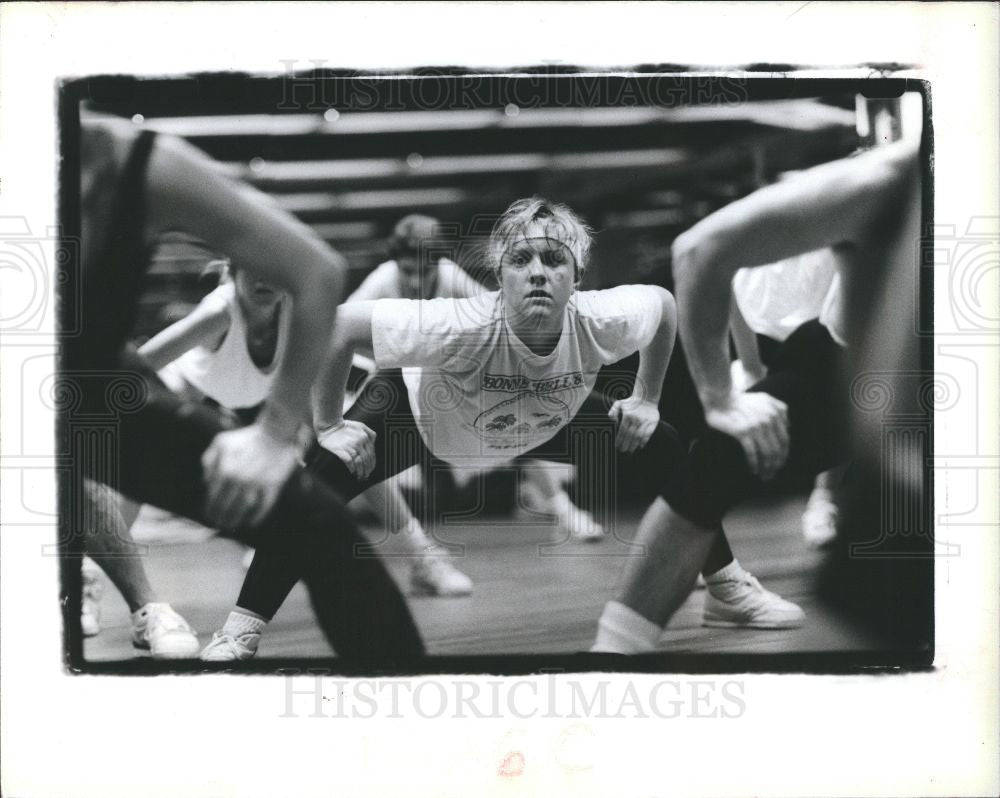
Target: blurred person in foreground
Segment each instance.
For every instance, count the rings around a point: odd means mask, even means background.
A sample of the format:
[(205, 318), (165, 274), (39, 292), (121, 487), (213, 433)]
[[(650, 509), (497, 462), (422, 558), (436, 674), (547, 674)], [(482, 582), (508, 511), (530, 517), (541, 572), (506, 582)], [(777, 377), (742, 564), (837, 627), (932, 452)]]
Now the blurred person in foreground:
[[(65, 415), (66, 427), (84, 429), (94, 414), (116, 417), (114, 448), (108, 456), (72, 434), (72, 454), (81, 471), (68, 486), (75, 495), (81, 476), (105, 482), (129, 498), (179, 513), (248, 543), (279, 538), (309, 590), (318, 621), (339, 656), (355, 662), (389, 664), (423, 655), (422, 642), (403, 598), (379, 560), (355, 558), (354, 547), (362, 539), (340, 500), (299, 467), (303, 425), (309, 421), (309, 390), (324, 353), (343, 286), (343, 260), (306, 227), (278, 209), (263, 194), (223, 178), (207, 158), (185, 142), (114, 119), (85, 119), (81, 125), (81, 265), (79, 291), (66, 293), (81, 318), (82, 334), (63, 339), (63, 376), (78, 389), (79, 403)], [(282, 360), (268, 398), (253, 424), (236, 428), (222, 413), (178, 397), (165, 387), (148, 364), (127, 345), (153, 241), (167, 230), (185, 230), (228, 257), (249, 275), (286, 293), (294, 309), (289, 320), (287, 345), (297, 356)], [(249, 629), (262, 619), (245, 616)], [(77, 583), (71, 574), (67, 584), (71, 590)]]
[[(920, 213), (920, 172), (915, 141), (902, 141), (804, 171), (791, 179), (763, 188), (707, 217), (676, 239), (673, 252), (681, 337), (710, 430), (690, 447), (686, 487), (656, 509), (661, 523), (644, 525), (635, 542), (645, 544), (648, 556), (628, 562), (617, 599), (605, 605), (593, 651), (635, 653), (654, 649), (665, 625), (689, 593), (729, 510), (755, 493), (764, 482), (808, 479), (849, 459), (855, 451), (866, 461), (872, 458), (871, 436), (865, 436), (858, 447), (857, 430), (865, 431), (852, 414), (847, 381), (880, 361), (899, 369), (907, 364), (905, 336), (913, 331), (905, 302), (914, 302), (915, 293), (897, 294), (915, 269)], [(728, 334), (732, 279), (738, 269), (758, 267), (824, 248), (832, 252), (842, 287), (825, 325), (815, 320), (803, 324), (781, 344), (764, 379), (742, 392), (732, 383)], [(876, 321), (870, 311), (873, 296), (885, 300)], [(719, 607), (720, 622), (727, 614)]]

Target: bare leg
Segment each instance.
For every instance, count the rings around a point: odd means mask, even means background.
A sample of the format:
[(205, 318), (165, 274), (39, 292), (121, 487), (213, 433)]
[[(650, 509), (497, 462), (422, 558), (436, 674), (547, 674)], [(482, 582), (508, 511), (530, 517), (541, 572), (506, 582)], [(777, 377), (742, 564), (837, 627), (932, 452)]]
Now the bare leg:
[(116, 493), (108, 488), (88, 480), (85, 488), (88, 494), (88, 517), (83, 525), (85, 537), (85, 551), (98, 564), (121, 594), (128, 605), (130, 612), (135, 612), (147, 604), (157, 600), (149, 581), (135, 543), (119, 509)]
[(714, 530), (698, 526), (679, 515), (661, 498), (657, 497), (641, 520), (634, 543), (645, 546), (645, 556), (628, 559), (624, 572), (618, 601), (662, 628), (690, 594), (698, 574), (705, 562), (715, 538)]
[[(699, 571), (704, 568), (713, 547), (722, 537), (721, 526), (714, 529), (697, 525), (678, 514), (659, 496), (652, 504), (640, 523), (635, 543), (645, 546), (644, 556), (627, 561), (617, 601), (608, 602), (599, 621), (597, 636), (592, 651), (634, 653), (653, 650), (665, 626), (690, 593)], [(740, 627), (770, 629), (798, 627), (805, 620), (801, 608), (768, 591), (733, 559), (729, 564), (706, 577), (708, 591), (702, 617), (702, 625), (731, 628)]]
[(653, 651), (669, 619), (690, 593), (698, 573), (702, 569), (716, 535), (712, 530), (698, 527), (675, 513), (663, 499), (658, 497), (649, 508), (640, 523), (635, 542), (645, 547), (643, 556), (628, 560), (617, 600), (608, 602), (602, 613), (592, 651), (628, 654)]

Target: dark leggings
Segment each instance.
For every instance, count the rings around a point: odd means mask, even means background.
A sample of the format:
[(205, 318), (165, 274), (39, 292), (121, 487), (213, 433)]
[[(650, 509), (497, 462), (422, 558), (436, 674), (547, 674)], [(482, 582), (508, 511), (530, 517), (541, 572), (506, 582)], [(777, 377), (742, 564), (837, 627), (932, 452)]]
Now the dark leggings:
[[(222, 534), (265, 549), (273, 541), (279, 541), (286, 568), (305, 582), (320, 626), (339, 657), (353, 663), (386, 666), (405, 662), (423, 654), (423, 645), (404, 598), (379, 559), (355, 557), (355, 547), (363, 540), (339, 497), (304, 469), (298, 467), (283, 489), (275, 506), (263, 522), (252, 529), (222, 530)], [(124, 406), (119, 398), (114, 427), (104, 430), (104, 447), (100, 446), (102, 429), (90, 416), (69, 420), (68, 432), (77, 439), (74, 449), (84, 456), (84, 473), (109, 484), (128, 497), (169, 510), (211, 526), (203, 512), (205, 489), (200, 458), (218, 433), (233, 427), (220, 413), (200, 403), (185, 402), (168, 390), (138, 358), (127, 354), (121, 371), (104, 373), (105, 398), (114, 392), (108, 387), (114, 384), (146, 393), (146, 398), (127, 396), (132, 405)]]
[[(844, 462), (849, 457), (844, 443), (848, 440), (846, 391), (838, 382), (841, 372), (843, 350), (831, 337), (826, 328), (815, 320), (803, 324), (774, 351), (767, 377), (751, 387), (749, 391), (768, 393), (788, 405), (790, 447), (788, 460), (769, 485), (781, 488), (803, 488), (811, 484), (816, 475)], [(742, 448), (736, 438), (708, 429), (695, 439), (688, 452), (686, 475), (670, 484), (672, 489), (666, 497), (677, 512), (706, 529), (718, 529), (726, 512), (765, 487), (751, 472)]]
[[(550, 440), (519, 457), (581, 465), (581, 476), (587, 483), (584, 493), (596, 498), (612, 498), (616, 479), (652, 479), (651, 488), (665, 497), (670, 491), (669, 485), (680, 478), (684, 471), (685, 452), (676, 431), (662, 421), (645, 447), (630, 455), (618, 453), (614, 448), (615, 424), (608, 416), (610, 402), (592, 393), (573, 419)], [(353, 477), (341, 459), (315, 444), (307, 456), (308, 471), (314, 473), (346, 500), (414, 465), (420, 465), (429, 471), (438, 463), (424, 443), (414, 420), (405, 385), (398, 370), (378, 372), (365, 385), (354, 405), (345, 413), (345, 418), (364, 423), (375, 432), (376, 466), (371, 475), (363, 481)], [(299, 577), (296, 561), (289, 557), (287, 542), (280, 538), (274, 538), (259, 546), (238, 599), (238, 606), (268, 617), (285, 599)], [(719, 534), (706, 572), (712, 572), (732, 561), (732, 554), (724, 537)]]

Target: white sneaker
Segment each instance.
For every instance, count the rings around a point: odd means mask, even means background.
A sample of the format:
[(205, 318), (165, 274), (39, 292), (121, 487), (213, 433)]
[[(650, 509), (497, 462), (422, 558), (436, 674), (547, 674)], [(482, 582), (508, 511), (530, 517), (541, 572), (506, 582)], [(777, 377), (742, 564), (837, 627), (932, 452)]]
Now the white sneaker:
[(187, 622), (166, 603), (148, 603), (139, 610), (132, 614), (132, 639), (134, 651), (140, 655), (148, 655), (155, 659), (170, 659), (191, 658), (197, 655), (199, 645), (196, 635)]
[(213, 633), (212, 641), (200, 652), (200, 659), (204, 661), (243, 661), (251, 659), (256, 655), (262, 633), (256, 632), (248, 632), (235, 637), (224, 630)]
[(102, 595), (102, 586), (97, 574), (93, 569), (84, 565), (82, 569), (81, 623), (81, 627), (84, 637), (92, 637), (98, 635), (101, 629), (99, 621), (101, 611), (100, 602)]
[(433, 548), (413, 563), (411, 570), (411, 591), (416, 595), (425, 595), (445, 597), (467, 596), (473, 592), (473, 582), (469, 577), (454, 567), (441, 550)]
[(800, 607), (763, 588), (755, 577), (744, 571), (741, 578), (708, 584), (702, 622), (704, 626), (728, 628), (743, 627), (761, 629), (781, 629), (796, 628), (802, 625), (806, 616)]
[(605, 535), (605, 530), (588, 511), (575, 505), (565, 491), (561, 491), (550, 500), (546, 499), (532, 482), (522, 482), (520, 494), (520, 507), (531, 512), (554, 515), (559, 528), (568, 533), (573, 540), (589, 542), (600, 541)]
[(817, 488), (812, 491), (802, 518), (802, 534), (809, 545), (815, 548), (821, 548), (831, 543), (837, 537), (837, 521), (838, 509), (831, 492), (825, 488)]
[(604, 538), (605, 531), (602, 525), (598, 523), (588, 511), (573, 504), (567, 494), (566, 499), (568, 507), (556, 513), (559, 525), (570, 534), (571, 539), (583, 542), (595, 542)]

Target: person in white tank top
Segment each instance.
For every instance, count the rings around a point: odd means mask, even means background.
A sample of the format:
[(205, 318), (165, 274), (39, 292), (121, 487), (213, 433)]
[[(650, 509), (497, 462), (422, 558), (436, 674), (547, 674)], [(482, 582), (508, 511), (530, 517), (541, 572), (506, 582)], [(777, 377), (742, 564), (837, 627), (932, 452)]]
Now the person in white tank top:
[(250, 278), (227, 267), (219, 286), (205, 297), (191, 314), (151, 338), (139, 351), (157, 370), (168, 387), (192, 399), (209, 399), (223, 408), (234, 411), (249, 411), (258, 407), (268, 396), (281, 360), (291, 314), (284, 309), (290, 305), (287, 298), (267, 284)]

